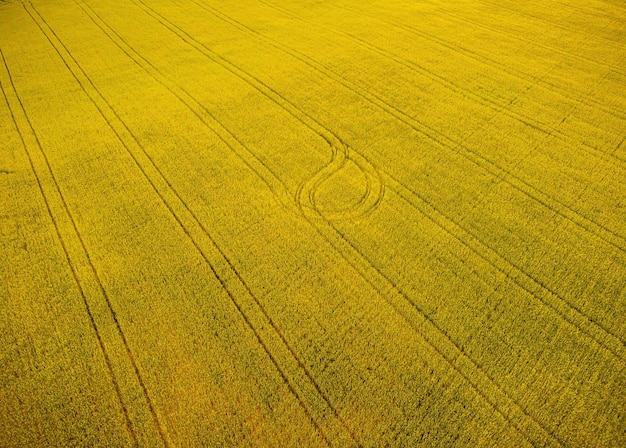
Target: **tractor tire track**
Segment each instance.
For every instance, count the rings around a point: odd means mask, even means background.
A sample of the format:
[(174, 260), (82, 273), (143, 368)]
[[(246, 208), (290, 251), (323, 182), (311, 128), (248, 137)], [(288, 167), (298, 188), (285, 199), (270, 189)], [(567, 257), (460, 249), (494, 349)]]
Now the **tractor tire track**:
[(626, 75), (621, 66), (617, 66), (598, 60), (589, 58), (585, 56), (568, 52), (555, 46), (542, 43), (525, 38), (497, 28), (484, 23), (443, 10), (437, 10), (437, 13), (442, 16), (446, 16), (451, 18), (457, 22), (467, 23), (475, 26), (518, 41), (523, 42), (528, 45), (546, 49), (562, 55), (571, 58), (608, 68), (622, 75)]
[[(355, 219), (371, 212), (380, 202), (384, 194), (384, 186), (377, 168), (362, 155), (358, 155), (336, 135), (326, 129), (315, 119), (298, 108), (276, 91), (257, 78), (238, 67), (211, 50), (203, 44), (195, 39), (140, 0), (129, 0), (183, 41), (208, 58), (250, 85), (279, 106), (320, 137), (328, 144), (331, 150), (331, 157), (326, 166), (316, 173), (299, 188), (295, 198), (301, 211), (316, 220), (320, 215), (328, 219)], [(367, 193), (361, 201), (345, 211), (333, 210), (329, 213), (317, 208), (314, 198), (318, 187), (340, 171), (348, 161), (353, 162), (365, 176), (370, 187), (365, 189)]]
[[(386, 21), (379, 16), (371, 15), (366, 11), (333, 4), (332, 6), (365, 15), (408, 33), (413, 34), (447, 48), (458, 54), (491, 68), (500, 71), (518, 79), (532, 82), (536, 86), (540, 84), (546, 84), (542, 88), (569, 101), (575, 102), (589, 108), (600, 109), (613, 118), (626, 120), (626, 115), (623, 111), (609, 108), (608, 112), (603, 109), (607, 106), (600, 101), (593, 104), (586, 103), (585, 100), (594, 101), (588, 98), (569, 96), (570, 91), (535, 76), (526, 74), (518, 70), (512, 69), (488, 57), (416, 29), (390, 21)], [(257, 0), (257, 2), (266, 6), (294, 19), (306, 22), (303, 18), (292, 12), (265, 0)], [(401, 62), (395, 61), (401, 64), (416, 64), (403, 57), (377, 47), (382, 51), (388, 53), (391, 58), (398, 58)], [(345, 35), (349, 38), (354, 39), (351, 34), (344, 34), (341, 30), (317, 24), (318, 26), (340, 35)], [(582, 117), (577, 117), (583, 122), (597, 129), (599, 128)], [(375, 45), (361, 40), (364, 45), (374, 46)], [(521, 118), (530, 119), (530, 117), (520, 114)], [(508, 109), (508, 105), (503, 105), (504, 109)], [(443, 77), (446, 82), (452, 82)], [(595, 149), (592, 145), (589, 149)]]
[[(53, 30), (48, 26), (49, 30), (68, 56), (63, 57), (60, 50), (50, 41), (70, 72), (98, 110), (151, 187), (174, 218), (181, 229), (187, 236), (216, 278), (266, 354), (290, 392), (296, 399), (311, 423), (327, 446), (333, 446), (328, 437), (330, 432), (334, 440), (351, 441), (350, 445), (360, 446), (324, 393), (312, 377), (306, 366), (288, 343), (283, 333), (271, 318), (224, 252), (216, 243), (211, 235), (157, 166), (134, 135), (99, 91)], [(327, 424), (328, 428), (322, 428), (313, 415), (307, 400), (313, 404), (320, 419), (338, 421), (342, 426), (338, 428), (332, 422)], [(28, 13), (30, 8), (43, 20), (33, 4), (23, 5)], [(270, 345), (279, 351), (278, 355), (270, 349)], [(285, 370), (298, 379), (289, 378)], [(73, 62), (74, 69), (70, 68), (69, 59)], [(237, 297), (245, 299), (240, 302)]]
[[(586, 316), (579, 310), (575, 309), (566, 301), (555, 293), (551, 291), (537, 279), (535, 279), (524, 272), (518, 267), (509, 262), (503, 257), (496, 253), (485, 244), (478, 240), (479, 244), (505, 262), (508, 266), (513, 267), (517, 274), (523, 276), (531, 280), (535, 285), (531, 291), (539, 286), (550, 294), (545, 297), (551, 297), (545, 302), (553, 304), (547, 306), (557, 312), (561, 317), (586, 335), (605, 349), (619, 360), (623, 361), (623, 357), (617, 353), (622, 353), (624, 349), (622, 341), (614, 335)], [(392, 182), (397, 186), (399, 195), (403, 189), (405, 194), (409, 193), (413, 196), (419, 197), (420, 201), (428, 203), (425, 199), (415, 193), (407, 188), (401, 183), (384, 171), (379, 170), (384, 179)], [(188, 39), (194, 39), (178, 27), (178, 33), (168, 27), (172, 32), (180, 37), (183, 41), (188, 42), (180, 36), (179, 33), (184, 33)], [(577, 322), (581, 322), (585, 323), (585, 327), (593, 329), (590, 335), (589, 330), (585, 331)], [(608, 347), (603, 344), (602, 340), (612, 340), (612, 342)], [(502, 267), (498, 266), (492, 261), (488, 261), (495, 266), (498, 270), (503, 271)], [(448, 219), (445, 215), (439, 214), (444, 220)], [(459, 224), (455, 225), (466, 232)], [(167, 20), (160, 14), (161, 20)], [(564, 313), (557, 310), (568, 310)], [(175, 25), (168, 21), (172, 27)], [(550, 209), (555, 213), (557, 211)], [(597, 337), (598, 334), (603, 337)], [(131, 0), (135, 4), (135, 0)], [(576, 317), (568, 317), (571, 315)], [(490, 259), (493, 260), (493, 255)], [(554, 299), (556, 299), (557, 306)]]
[[(537, 21), (543, 22), (547, 24), (550, 28), (558, 28), (563, 30), (569, 33), (573, 33), (585, 36), (586, 37), (587, 35), (582, 33), (578, 30), (572, 29), (555, 22), (545, 19), (540, 16), (534, 15), (505, 6), (500, 3), (494, 3), (484, 0), (478, 0), (480, 3), (505, 10), (518, 16), (523, 16), (531, 18)], [(601, 36), (595, 36), (601, 39), (611, 43), (616, 46), (621, 46), (621, 42)]]
[[(566, 7), (572, 9), (574, 9), (587, 15), (591, 15), (602, 18), (608, 19), (615, 22), (619, 24), (623, 24), (623, 22), (626, 17), (621, 18), (606, 14), (600, 14), (575, 5), (556, 1), (550, 0), (546, 3), (551, 3), (555, 5), (559, 5), (561, 7)], [(606, 1), (605, 4), (606, 6)]]
[[(624, 360), (626, 356), (624, 352), (624, 341), (613, 334), (599, 322), (595, 322), (581, 310), (537, 278), (526, 272), (520, 267), (493, 249), (474, 232), (471, 232), (451, 217), (442, 212), (425, 198), (407, 187), (391, 175), (382, 169), (381, 173), (386, 185), (394, 186), (393, 190), (406, 200), (408, 195), (414, 199), (406, 201), (414, 207), (416, 199), (428, 207), (418, 207), (418, 210), (481, 258), (515, 282), (520, 287), (531, 294), (560, 317), (578, 329), (620, 360)], [(339, 82), (373, 104), (383, 109), (399, 119), (397, 115), (400, 111), (389, 110), (390, 105), (374, 95), (355, 86), (346, 85), (347, 80), (341, 81), (337, 79), (338, 75), (322, 65), (299, 53), (292, 54), (290, 49), (274, 41), (274, 46), (287, 52), (318, 71)], [(411, 123), (403, 122), (416, 130)], [(404, 119), (411, 120), (409, 116), (404, 115)], [(265, 37), (255, 32), (260, 39)], [(447, 226), (443, 227), (441, 222), (445, 222)]]
[[(181, 29), (167, 20), (166, 18), (157, 13), (147, 6), (143, 8), (147, 13), (164, 26), (175, 34), (182, 40), (195, 47), (197, 47), (188, 42), (194, 38), (188, 35)], [(328, 237), (319, 231), (320, 223), (326, 223), (326, 225), (331, 225), (332, 221), (328, 221), (319, 212), (317, 218), (313, 217), (310, 213), (305, 213), (305, 217), (318, 231), (328, 242)], [(481, 389), (481, 388), (469, 380), (468, 385), (477, 392), (479, 396), (486, 400), (489, 405), (493, 407), (495, 405)], [(498, 385), (489, 379), (491, 387), (495, 387), (501, 395), (504, 395), (509, 402), (509, 406), (505, 409), (509, 409), (512, 401), (504, 391), (500, 389)], [(471, 365), (473, 369), (477, 369), (485, 378), (489, 378), (470, 358), (465, 356), (464, 359), (467, 364)], [(457, 347), (457, 351), (456, 356), (459, 356), (462, 352), (454, 342), (450, 340), (449, 336), (444, 331), (442, 334), (445, 340), (446, 340), (455, 347)], [(510, 421), (513, 427), (517, 428), (516, 424), (509, 419), (500, 409), (496, 407), (496, 412), (500, 413), (506, 421)], [(525, 413), (517, 405), (517, 412), (522, 414), (526, 420), (533, 420), (533, 418)], [(468, 381), (468, 376), (459, 371), (457, 366), (453, 366), (454, 370), (457, 371), (466, 382)], [(358, 250), (350, 243), (347, 240), (342, 234), (341, 239), (353, 249), (351, 250), (358, 252)], [(445, 362), (450, 362), (450, 358), (445, 356), (439, 349), (435, 347), (436, 351), (441, 355)], [(541, 432), (549, 434), (549, 432), (542, 426), (535, 421), (534, 424), (538, 426)], [(558, 442), (558, 439), (553, 435), (549, 435), (549, 439)], [(420, 313), (421, 319), (425, 319), (429, 321), (428, 317)], [(176, 32), (170, 27), (176, 27), (180, 32)], [(430, 339), (424, 339), (431, 345), (433, 344)], [(182, 33), (188, 38), (186, 39), (178, 34)], [(387, 282), (393, 284), (390, 280), (383, 276)], [(371, 284), (370, 280), (365, 277), (364, 278), (367, 282)], [(167, 26), (164, 22), (168, 22), (171, 26)], [(354, 265), (346, 259), (354, 269)], [(521, 434), (525, 437), (529, 437), (522, 432)], [(323, 134), (321, 137), (328, 141)], [(133, 3), (137, 4), (138, 2), (131, 0)], [(380, 289), (375, 289), (380, 293)], [(316, 210), (312, 210), (312, 212), (317, 212)], [(361, 276), (363, 274), (357, 271)], [(407, 300), (406, 296), (402, 296)], [(414, 307), (414, 303), (410, 305)], [(204, 55), (204, 51), (198, 50), (201, 51)], [(140, 2), (143, 6), (143, 2)], [(199, 42), (198, 45), (202, 45)], [(530, 424), (527, 421), (526, 424)]]
[[(96, 289), (91, 285), (84, 287), (82, 283), (89, 283), (98, 282), (97, 278), (81, 279), (76, 265), (91, 264), (89, 260), (77, 230), (75, 222), (70, 213), (48, 160), (28, 116), (14, 84), (10, 70), (1, 48), (0, 54), (3, 64), (0, 68), (0, 87), (15, 127), (18, 133), (32, 172), (36, 182), (48, 215), (51, 221), (80, 296), (91, 327), (96, 337), (107, 368), (107, 373), (110, 378), (123, 415), (126, 430), (133, 446), (138, 446), (139, 441), (124, 400), (121, 388), (117, 379), (111, 356), (106, 347), (87, 296), (87, 287), (91, 290)], [(58, 219), (52, 209), (50, 194), (45, 192), (43, 177), (48, 177), (46, 184), (53, 185), (53, 194), (61, 204), (62, 213), (71, 224), (62, 226), (73, 229), (68, 236), (62, 234), (60, 221), (64, 218)], [(82, 252), (70, 254), (70, 250), (66, 238), (80, 241)], [(11, 87), (11, 92), (19, 107), (10, 100), (3, 86), (2, 78), (8, 79)], [(37, 148), (39, 162), (35, 163), (35, 158), (30, 148)], [(83, 261), (77, 263), (72, 260), (74, 258), (88, 259), (87, 264)], [(19, 125), (17, 115), (21, 116), (19, 120), (25, 124)]]
[(470, 389), (509, 424), (519, 434), (534, 446), (563, 446), (563, 442), (551, 431), (524, 410), (517, 400), (513, 398), (480, 366), (439, 326), (393, 281), (388, 277), (369, 260), (362, 253), (336, 226), (332, 221), (316, 220), (307, 217), (310, 223), (331, 248), (334, 252), (338, 253), (347, 264), (377, 292), (378, 297), (395, 311), (430, 349), (463, 379)]
[(132, 61), (172, 94), (182, 103), (214, 134), (225, 144), (227, 148), (264, 182), (266, 186), (283, 208), (293, 212), (296, 205), (286, 185), (274, 171), (264, 162), (244, 143), (234, 134), (206, 107), (193, 97), (188, 92), (165, 75), (155, 66), (137, 52), (112, 28), (104, 20), (88, 3), (80, 0), (73, 0), (97, 27)]
[[(492, 161), (466, 146), (462, 142), (453, 140), (446, 135), (406, 114), (371, 92), (358, 88), (345, 86), (365, 97), (369, 96), (371, 101), (376, 103), (396, 118), (444, 149), (460, 155), (475, 165), (503, 181), (548, 209), (598, 237), (619, 250), (626, 253), (626, 238), (602, 224), (596, 222), (559, 200), (552, 197), (520, 178), (514, 173), (497, 165)], [(266, 4), (263, 0), (257, 0), (261, 3)], [(273, 5), (269, 6), (275, 9)]]
[[(480, 95), (460, 86), (449, 80), (403, 57), (399, 56), (380, 47), (341, 30), (326, 28), (331, 31), (344, 36), (357, 43), (413, 71), (429, 78), (459, 95), (470, 98), (496, 112), (507, 116), (531, 128), (541, 132), (547, 136), (551, 136), (565, 143), (575, 150), (583, 148), (587, 153), (598, 156), (601, 160), (613, 159), (622, 164), (619, 168), (624, 169), (626, 159), (617, 155), (612, 151), (604, 151), (583, 141), (578, 141), (554, 127), (549, 126), (529, 116), (511, 110), (508, 104), (500, 103), (485, 96)], [(369, 16), (375, 19), (402, 29), (409, 28), (413, 31), (418, 31), (407, 25), (400, 25), (394, 22), (385, 20), (379, 17)], [(336, 7), (361, 14), (368, 15), (365, 11), (334, 5)], [(429, 33), (419, 32), (432, 37)], [(594, 124), (586, 123), (592, 126)]]
[[(445, 47), (459, 54), (481, 63), (487, 66), (508, 74), (521, 80), (529, 81), (535, 85), (541, 85), (545, 89), (551, 92), (559, 95), (565, 99), (575, 102), (583, 106), (600, 110), (612, 117), (617, 118), (622, 120), (626, 120), (626, 113), (621, 110), (613, 108), (600, 101), (595, 100), (592, 98), (575, 95), (569, 90), (531, 74), (525, 73), (521, 71), (503, 64), (494, 59), (464, 47), (437, 37), (433, 35), (416, 29), (410, 26), (385, 20), (379, 17), (369, 16), (395, 27)], [(367, 14), (364, 10), (362, 14)]]
[[(208, 121), (212, 120), (217, 122), (221, 131), (225, 132), (252, 156), (263, 169), (259, 170), (253, 168), (240, 156), (240, 152), (224, 139), (222, 140), (270, 189), (283, 205), (291, 211), (294, 207), (293, 201), (290, 208), (284, 200), (289, 194), (283, 182), (234, 135), (227, 129), (201, 104), (184, 90), (164, 75), (146, 59), (137, 52), (90, 6), (86, 2), (82, 2), (89, 10), (88, 12), (80, 3), (76, 2), (103, 33), (135, 63), (166, 88), (174, 95), (210, 129), (219, 136), (218, 132)], [(287, 343), (285, 339), (281, 336), (294, 358), (298, 360), (299, 366), (308, 372), (306, 367)], [(269, 182), (259, 171), (266, 171), (265, 176), (270, 177)], [(247, 294), (253, 295), (252, 291), (246, 284)], [(227, 260), (230, 268), (236, 273), (234, 266)], [(323, 397), (320, 387), (314, 382), (316, 388)], [(197, 113), (197, 108), (201, 108), (204, 113)], [(210, 120), (203, 116), (205, 114), (209, 116)], [(240, 282), (245, 283), (241, 277)], [(222, 252), (223, 258), (227, 257)], [(280, 331), (276, 325), (276, 331)], [(278, 182), (280, 186), (276, 186)]]
[[(152, 16), (158, 21), (175, 34), (185, 42), (189, 43), (188, 40), (190, 39), (195, 40), (181, 29), (177, 26), (168, 21), (166, 18), (159, 14), (155, 12), (150, 8), (146, 6), (146, 7), (152, 14), (148, 13), (148, 14)], [(341, 235), (341, 239), (352, 247), (352, 250), (357, 252), (358, 254), (358, 249), (357, 249), (350, 243), (348, 241), (343, 235)], [(318, 221), (326, 223), (328, 223), (328, 225), (332, 225), (332, 223), (331, 223), (326, 220), (321, 216), (319, 217), (323, 219), (318, 220)], [(471, 359), (467, 358), (467, 361), (471, 363), (476, 368), (480, 369)], [(381, 273), (380, 274), (385, 278), (387, 282), (393, 284), (393, 282), (387, 278)], [(179, 35), (179, 33), (182, 33), (188, 38), (186, 39)], [(447, 334), (444, 332), (439, 331), (444, 335), (444, 337), (448, 338)], [(174, 31), (171, 27), (175, 27), (179, 30), (178, 32)], [(163, 24), (164, 21), (168, 22), (171, 26), (167, 26), (164, 22)], [(312, 224), (314, 225), (314, 220), (308, 216), (307, 217), (307, 218), (313, 220)], [(428, 319), (428, 317), (424, 315), (421, 317), (424, 318)], [(368, 264), (372, 269), (373, 267), (369, 262)], [(491, 383), (492, 385), (496, 385), (495, 384), (492, 380)], [(505, 392), (501, 391), (505, 396), (507, 396)], [(451, 343), (456, 345), (455, 343), (450, 340)], [(159, 17), (158, 18), (153, 15), (154, 14), (155, 14)], [(483, 371), (482, 374), (486, 376), (486, 375)], [(553, 435), (552, 437), (556, 440), (557, 440)], [(203, 45), (201, 44), (196, 41), (199, 45)], [(134, 0), (133, 3), (137, 3)], [(396, 288), (397, 290), (397, 286), (393, 286)], [(526, 417), (530, 418), (532, 417), (528, 416)], [(195, 47), (194, 45), (190, 44), (191, 45)], [(408, 298), (406, 299), (410, 301)], [(346, 261), (348, 261), (347, 258)]]
[[(84, 253), (88, 260), (92, 273), (98, 284), (98, 288), (105, 300), (109, 311), (114, 321), (118, 333), (122, 341), (127, 355), (133, 367), (134, 375), (140, 386), (150, 412), (152, 420), (153, 419), (163, 446), (169, 446), (168, 437), (157, 413), (151, 397), (146, 386), (139, 368), (138, 362), (132, 351), (118, 318), (115, 310), (101, 281), (84, 242), (76, 226), (75, 222), (67, 205), (63, 198), (64, 207), (70, 218)], [(59, 49), (54, 43), (51, 35), (55, 37), (67, 53), (69, 57), (73, 59), (69, 51), (58, 38), (52, 29), (44, 19), (30, 2), (25, 2), (21, 4), (25, 10), (61, 59), (70, 72), (75, 75), (67, 61), (62, 55)], [(82, 83), (79, 83), (82, 89), (86, 92)], [(48, 33), (44, 28), (48, 28)], [(58, 194), (62, 196), (60, 190)]]
[[(626, 114), (624, 111), (612, 108), (602, 102), (594, 100), (591, 98), (579, 96), (573, 96), (571, 91), (536, 76), (528, 74), (507, 66), (489, 57), (422, 31), (406, 25), (383, 19), (380, 15), (373, 15), (360, 9), (333, 4), (334, 7), (347, 10), (352, 12), (356, 11), (364, 15), (387, 24), (391, 26), (435, 43), (465, 57), (473, 60), (490, 68), (495, 69), (521, 80), (528, 81), (562, 97), (567, 100), (572, 101), (587, 107), (601, 110), (611, 117), (626, 120)], [(293, 17), (300, 19), (298, 15), (281, 7), (263, 0), (257, 0), (257, 2), (271, 8)]]
[[(315, 182), (317, 182), (317, 185), (306, 188), (302, 185), (301, 190), (305, 192), (300, 194), (304, 195), (307, 199), (300, 200), (300, 204), (305, 203), (305, 207), (309, 209), (309, 212), (306, 213), (306, 215), (310, 215), (317, 214), (319, 219), (315, 220), (318, 226), (320, 222), (327, 223), (328, 219), (326, 215), (322, 216), (317, 209), (314, 203), (315, 201), (315, 193), (317, 186), (321, 184), (331, 177), (335, 171), (329, 168), (328, 172), (322, 174), (318, 173), (313, 177), (319, 176)], [(331, 164), (336, 160), (335, 164), (343, 166), (345, 164), (345, 160), (350, 159), (355, 156), (348, 154), (347, 146), (341, 151), (339, 151), (338, 155), (333, 155), (333, 158), (331, 160)], [(433, 348), (437, 351), (450, 363), (456, 363), (460, 365), (464, 361), (459, 361), (457, 360), (463, 356), (458, 355), (443, 355), (442, 352), (437, 349), (437, 345), (433, 345)], [(333, 228), (335, 233), (342, 237), (342, 241), (348, 242), (348, 240), (333, 226), (332, 222), (326, 224)], [(382, 272), (378, 271), (379, 275), (383, 277), (379, 280), (383, 283), (387, 280), (388, 283), (392, 281), (385, 277)], [(361, 267), (364, 270), (363, 266), (371, 266), (368, 269), (374, 268), (371, 264), (364, 261)], [(384, 176), (386, 174), (380, 174), (384, 182), (389, 182), (389, 178)], [(395, 284), (391, 283), (392, 287), (394, 287), (400, 294), (404, 294), (400, 290)], [(461, 371), (465, 372), (464, 368), (457, 366), (457, 371)], [(492, 405), (496, 411), (500, 412), (496, 406)], [(314, 204), (311, 207), (310, 204), (306, 204), (307, 201)], [(457, 346), (457, 350), (461, 350), (462, 353), (462, 348)], [(444, 336), (448, 335), (442, 330), (441, 330)], [(466, 381), (471, 383), (469, 376)], [(331, 239), (327, 239), (331, 245), (330, 241), (334, 241)], [(406, 300), (410, 300), (408, 297), (404, 296)], [(510, 418), (504, 417), (511, 422)], [(492, 401), (497, 402), (497, 400), (491, 399)], [(476, 389), (480, 392), (480, 387)], [(309, 216), (310, 219), (314, 219), (313, 217)], [(356, 255), (360, 254), (357, 249), (357, 254)], [(431, 340), (433, 336), (429, 336)], [(368, 184), (368, 188), (370, 188), (369, 183)], [(368, 194), (366, 192), (365, 198)], [(549, 433), (550, 436), (554, 434)], [(222, 285), (226, 288), (225, 284)], [(452, 342), (454, 345), (454, 341), (449, 341)], [(400, 189), (399, 185), (397, 189)], [(385, 295), (382, 292), (381, 295)], [(341, 163), (342, 159), (344, 162)], [(356, 249), (352, 246), (355, 251)], [(425, 315), (424, 317), (428, 319)], [(415, 320), (414, 318), (413, 324)]]

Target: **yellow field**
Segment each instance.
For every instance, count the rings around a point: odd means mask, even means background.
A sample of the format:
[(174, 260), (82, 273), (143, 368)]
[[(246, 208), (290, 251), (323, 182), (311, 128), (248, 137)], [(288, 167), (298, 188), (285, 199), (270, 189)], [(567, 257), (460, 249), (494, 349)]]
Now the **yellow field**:
[(626, 446), (626, 7), (622, 0), (334, 0), (32, 0), (1, 0), (0, 9), (0, 447), (140, 446), (145, 447), (489, 446)]

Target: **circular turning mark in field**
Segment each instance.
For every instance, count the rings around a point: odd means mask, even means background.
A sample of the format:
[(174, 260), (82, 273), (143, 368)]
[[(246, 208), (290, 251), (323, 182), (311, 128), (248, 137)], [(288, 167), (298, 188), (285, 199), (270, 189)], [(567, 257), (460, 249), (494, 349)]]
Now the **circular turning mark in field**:
[(318, 219), (322, 218), (329, 221), (337, 221), (362, 217), (376, 209), (384, 196), (384, 185), (380, 174), (370, 162), (358, 153), (351, 151), (347, 145), (341, 144), (341, 147), (331, 146), (333, 152), (330, 162), (299, 187), (296, 193), (296, 202), (302, 214), (308, 218)]

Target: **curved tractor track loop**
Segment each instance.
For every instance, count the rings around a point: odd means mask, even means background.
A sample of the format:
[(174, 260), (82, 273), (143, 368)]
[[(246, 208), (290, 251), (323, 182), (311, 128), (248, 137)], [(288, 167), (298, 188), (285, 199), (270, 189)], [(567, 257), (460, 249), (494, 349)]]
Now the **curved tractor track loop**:
[[(356, 219), (368, 214), (378, 206), (384, 195), (384, 186), (381, 175), (371, 163), (357, 152), (350, 151), (350, 147), (342, 142), (334, 144), (330, 143), (332, 154), (331, 161), (298, 187), (295, 197), (296, 203), (300, 211), (308, 219), (323, 219), (327, 221), (338, 221), (348, 219)], [(357, 202), (340, 209), (321, 208), (316, 199), (320, 186), (329, 181), (344, 168), (348, 162), (352, 162), (361, 172), (365, 179), (365, 191)]]
[[(326, 142), (330, 146), (332, 153), (330, 161), (306, 181), (301, 184), (296, 191), (293, 200), (301, 216), (311, 219), (333, 221), (348, 219), (356, 219), (374, 210), (381, 202), (384, 192), (382, 176), (374, 166), (365, 157), (349, 147), (334, 133), (309, 114), (305, 112), (277, 91), (249, 72), (222, 56), (148, 5), (142, 0), (129, 0), (184, 42), (246, 83), (283, 109)], [(365, 177), (365, 193), (356, 203), (340, 209), (329, 209), (317, 207), (316, 195), (321, 185), (329, 180), (347, 165), (351, 161)], [(284, 205), (284, 194), (277, 198)]]

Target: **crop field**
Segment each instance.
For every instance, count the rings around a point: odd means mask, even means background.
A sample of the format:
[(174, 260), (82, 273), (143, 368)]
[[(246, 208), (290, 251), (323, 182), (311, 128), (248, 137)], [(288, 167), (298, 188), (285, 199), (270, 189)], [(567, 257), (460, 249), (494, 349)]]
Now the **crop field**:
[(626, 4), (621, 0), (18, 0), (0, 0), (0, 447), (433, 447), (626, 447)]

